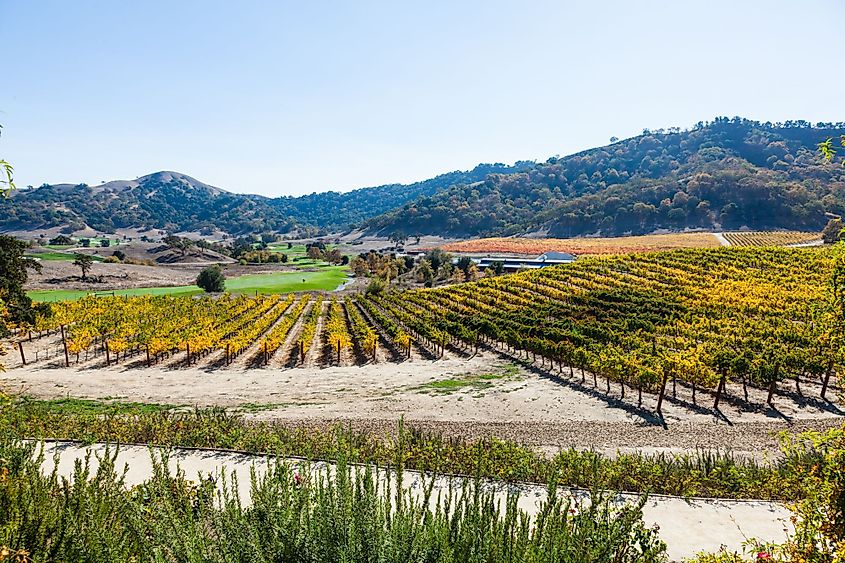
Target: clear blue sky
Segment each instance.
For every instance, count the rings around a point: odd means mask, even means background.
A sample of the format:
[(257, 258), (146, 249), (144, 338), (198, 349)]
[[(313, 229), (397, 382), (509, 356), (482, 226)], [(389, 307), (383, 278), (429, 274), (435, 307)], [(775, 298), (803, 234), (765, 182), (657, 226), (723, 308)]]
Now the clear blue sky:
[(125, 179), (160, 170), (176, 170), (232, 191), (279, 195), (412, 181), (483, 162), (510, 162), (571, 153), (652, 128), (689, 125), (724, 114), (767, 120), (806, 119), (812, 121), (845, 121), (845, 73), (842, 54), (845, 2), (838, 0), (577, 1), (498, 1), (346, 2), (74, 1), (0, 0), (2, 87), (0, 91), (1, 155), (15, 164), (20, 185)]

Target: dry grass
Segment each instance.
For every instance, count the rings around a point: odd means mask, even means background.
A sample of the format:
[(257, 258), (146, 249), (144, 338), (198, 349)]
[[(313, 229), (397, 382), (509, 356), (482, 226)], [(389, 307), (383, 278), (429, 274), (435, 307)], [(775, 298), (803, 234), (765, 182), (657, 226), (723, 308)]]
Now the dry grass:
[(602, 238), (540, 239), (512, 238), (487, 238), (462, 241), (443, 245), (441, 249), (452, 252), (479, 253), (499, 253), (537, 255), (547, 251), (569, 252), (578, 255), (618, 254), (623, 253), (669, 250), (683, 248), (708, 248), (721, 246), (718, 240), (712, 233), (677, 233), (636, 236)]

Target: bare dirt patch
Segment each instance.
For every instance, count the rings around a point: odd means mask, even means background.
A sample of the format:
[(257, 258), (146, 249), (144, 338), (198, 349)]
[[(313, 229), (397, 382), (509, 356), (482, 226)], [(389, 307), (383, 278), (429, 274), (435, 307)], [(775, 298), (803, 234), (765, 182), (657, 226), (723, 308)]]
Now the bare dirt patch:
[(776, 394), (773, 408), (765, 405), (766, 391), (751, 389), (748, 404), (743, 403), (741, 388), (732, 387), (719, 412), (712, 411), (712, 396), (699, 390), (696, 406), (691, 403), (691, 390), (681, 386), (666, 399), (663, 421), (654, 416), (655, 396), (645, 394), (640, 406), (636, 393), (629, 389), (623, 401), (617, 385), (608, 395), (601, 379), (596, 389), (588, 377), (583, 385), (577, 370), (573, 378), (542, 372), (530, 366), (517, 364), (487, 350), (467, 359), (450, 355), (437, 362), (416, 357), (409, 361), (371, 364), (360, 366), (300, 367), (288, 370), (275, 367), (246, 369), (237, 366), (215, 369), (161, 365), (148, 368), (131, 368), (124, 365), (105, 367), (96, 362), (87, 367), (38, 366), (18, 367), (0, 375), (0, 386), (11, 392), (42, 398), (74, 397), (185, 405), (237, 407), (247, 405), (263, 405), (247, 415), (294, 424), (326, 425), (340, 421), (364, 428), (392, 431), (401, 417), (415, 426), (456, 436), (496, 436), (551, 448), (575, 446), (608, 449), (620, 447), (713, 448), (763, 452), (777, 448), (774, 432), (787, 429), (826, 428), (842, 424), (838, 404), (821, 402), (810, 382), (804, 385), (803, 397), (786, 386)]

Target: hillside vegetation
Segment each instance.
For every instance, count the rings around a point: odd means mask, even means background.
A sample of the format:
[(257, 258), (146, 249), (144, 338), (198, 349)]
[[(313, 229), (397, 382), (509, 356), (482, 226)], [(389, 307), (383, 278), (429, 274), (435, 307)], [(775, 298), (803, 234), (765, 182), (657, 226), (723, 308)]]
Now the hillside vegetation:
[(241, 233), (342, 230), (360, 226), (383, 235), (506, 236), (542, 232), (555, 237), (649, 233), (659, 229), (756, 230), (784, 229), (818, 231), (825, 225), (825, 213), (845, 213), (845, 167), (819, 157), (818, 143), (845, 133), (845, 123), (811, 125), (803, 121), (772, 124), (739, 119), (719, 118), (687, 130), (646, 131), (640, 136), (542, 163), (483, 164), (465, 172), (454, 172), (409, 185), (394, 184), (345, 192), (325, 192), (296, 197), (271, 198), (231, 193), (175, 172), (160, 172), (129, 181), (116, 181), (97, 186), (59, 184), (15, 192), (12, 198), (0, 200), (0, 230), (37, 230), (61, 226), (72, 232), (87, 226), (108, 234), (122, 228)]
[(477, 346), (481, 341), (521, 353), (551, 370), (582, 378), (605, 379), (608, 392), (612, 381), (619, 385), (624, 399), (625, 385), (663, 395), (668, 381), (682, 380), (694, 388), (706, 388), (716, 393), (716, 406), (730, 381), (742, 384), (748, 402), (747, 385), (768, 389), (768, 402), (782, 380), (793, 379), (797, 390), (809, 380), (821, 381), (823, 397), (832, 377), (843, 366), (838, 308), (830, 307), (829, 284), (836, 254), (829, 249), (782, 249), (767, 248), (686, 249), (666, 252), (583, 259), (564, 267), (554, 267), (431, 290), (413, 290), (371, 298), (420, 338), (441, 345)]
[(86, 225), (100, 232), (112, 233), (122, 228), (201, 232), (207, 234), (221, 230), (231, 234), (270, 232), (287, 232), (299, 228), (342, 229), (391, 210), (419, 196), (428, 195), (453, 185), (481, 181), (490, 173), (509, 173), (527, 168), (532, 163), (518, 163), (513, 166), (498, 164), (482, 164), (469, 171), (447, 173), (425, 181), (408, 185), (396, 184), (350, 191), (345, 193), (327, 192), (295, 197), (268, 198), (254, 195), (235, 194), (206, 184), (184, 174), (173, 172), (158, 172), (130, 181), (115, 181), (96, 186), (64, 184), (44, 185), (36, 189), (20, 190), (7, 199), (0, 198), (0, 230), (37, 230), (64, 226), (68, 232), (82, 230)]
[(818, 154), (817, 143), (845, 133), (845, 124), (820, 124), (814, 127), (804, 121), (776, 125), (740, 119), (719, 118), (709, 123), (700, 123), (692, 129), (651, 132), (604, 147), (540, 163), (523, 172), (509, 175), (493, 174), (479, 184), (453, 186), (430, 197), (422, 197), (389, 214), (373, 219), (368, 225), (374, 232), (455, 236), (507, 236), (540, 231), (559, 238), (599, 233), (604, 236), (650, 233), (658, 229), (682, 230), (690, 227), (711, 230), (735, 230), (745, 226), (755, 230), (781, 229), (819, 231), (826, 223), (825, 213), (845, 213), (845, 168), (839, 162), (827, 162)]

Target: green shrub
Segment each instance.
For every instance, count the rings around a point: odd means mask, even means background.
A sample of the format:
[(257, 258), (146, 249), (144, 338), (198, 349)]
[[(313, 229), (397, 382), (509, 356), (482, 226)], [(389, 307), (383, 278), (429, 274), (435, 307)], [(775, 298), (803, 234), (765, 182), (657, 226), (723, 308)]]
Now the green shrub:
[(251, 474), (251, 506), (239, 499), (237, 481), (231, 476), (195, 483), (169, 471), (166, 454), (153, 454), (153, 476), (144, 483), (128, 490), (114, 462), (115, 455), (106, 455), (94, 472), (87, 461), (76, 465), (71, 480), (41, 473), (42, 457), (34, 456), (34, 447), (0, 439), (0, 544), (15, 552), (26, 551), (33, 561), (115, 562), (180, 561), (237, 562), (420, 562), (597, 562), (642, 563), (666, 561), (665, 546), (657, 537), (657, 531), (642, 524), (642, 504), (619, 507), (607, 495), (593, 494), (589, 503), (557, 495), (555, 485), (533, 519), (517, 507), (519, 492), (512, 488), (502, 504), (479, 479), (454, 480), (445, 494), (434, 496), (430, 477), (418, 488), (404, 487), (401, 455), (390, 476), (374, 467), (349, 467), (342, 458), (334, 471), (304, 462), (294, 465), (277, 459), (264, 475)]
[(225, 277), (220, 266), (215, 264), (216, 265), (209, 266), (203, 269), (198, 276), (195, 284), (208, 293), (219, 293), (225, 291)]
[[(475, 475), (513, 482), (547, 482), (553, 474), (565, 486), (690, 496), (792, 500), (802, 497), (801, 483), (791, 478), (807, 460), (785, 460), (774, 466), (760, 466), (749, 460), (705, 452), (683, 455), (659, 454), (622, 454), (611, 458), (595, 452), (566, 449), (551, 458), (520, 444), (494, 438), (478, 441), (451, 438), (411, 428), (405, 431), (403, 461), (408, 468), (454, 474)], [(199, 409), (192, 412), (169, 412), (162, 405), (111, 404), (79, 401), (36, 401), (15, 398), (10, 408), (0, 409), (0, 428), (9, 428), (15, 436), (42, 439), (74, 439), (91, 442), (143, 443), (161, 446), (223, 448), (275, 455), (330, 459), (346, 456), (352, 462), (387, 464), (397, 456), (392, 435), (356, 431), (341, 425), (330, 427), (288, 426), (283, 423), (250, 421), (221, 409)]]

